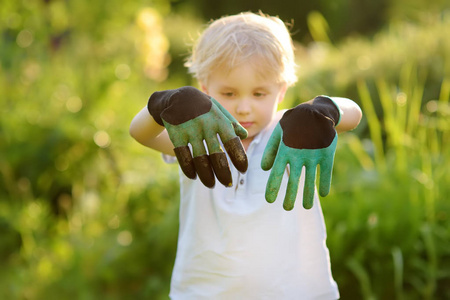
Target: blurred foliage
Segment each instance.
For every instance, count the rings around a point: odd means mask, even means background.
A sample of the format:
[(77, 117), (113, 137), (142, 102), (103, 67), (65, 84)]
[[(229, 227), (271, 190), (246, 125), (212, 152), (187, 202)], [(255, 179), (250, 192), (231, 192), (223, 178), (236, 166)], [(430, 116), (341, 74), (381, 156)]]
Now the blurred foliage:
[[(450, 71), (450, 61), (448, 55), (450, 51), (450, 43), (447, 33), (450, 23), (450, 14), (448, 10), (436, 15), (426, 14), (422, 23), (418, 24), (407, 22), (391, 24), (371, 38), (349, 38), (337, 45), (321, 41), (310, 44), (306, 47), (298, 45), (298, 53), (300, 69), (299, 74), (299, 81), (296, 92), (303, 99), (309, 99), (321, 91), (327, 91), (331, 94), (344, 94), (358, 100), (358, 93), (356, 85), (358, 80), (365, 80), (370, 82), (372, 87), (374, 82), (382, 78), (390, 82), (398, 83), (412, 72), (412, 66), (419, 71), (425, 82), (424, 98), (429, 99), (438, 99), (443, 78), (448, 78)], [(310, 27), (313, 31), (324, 32), (326, 31), (320, 23)], [(371, 89), (377, 103), (377, 112), (381, 108), (375, 90)]]
[(154, 90), (195, 84), (182, 65), (190, 44), (207, 20), (245, 10), (262, 11), (292, 21), (300, 70), (299, 84), (290, 90), (283, 106), (290, 106), (319, 94), (349, 96), (362, 105), (365, 114), (362, 124), (355, 132), (342, 134), (336, 156), (332, 193), (322, 200), (327, 225), (333, 272), (344, 299), (450, 299), (449, 206), (449, 128), (450, 58), (448, 1), (399, 0), (369, 1), (287, 1), (281, 5), (272, 1), (217, 1), (212, 5), (202, 0), (105, 1), (54, 1), (3, 0), (0, 9), (0, 200), (0, 259), (0, 299), (166, 299), (175, 255), (178, 223), (178, 166), (163, 163), (159, 154), (136, 143), (128, 135), (128, 126), (133, 116), (144, 106), (149, 95)]
[(279, 16), (281, 19), (294, 24), (294, 36), (297, 40), (308, 41), (311, 39), (307, 26), (307, 15), (314, 11), (319, 11), (324, 14), (333, 29), (332, 33), (334, 40), (338, 40), (350, 34), (370, 34), (382, 27), (385, 22), (387, 15), (388, 0), (373, 1), (367, 0), (340, 0), (330, 1), (326, 0), (312, 1), (285, 1), (281, 4), (275, 1), (257, 1), (253, 0), (247, 1), (232, 0), (215, 2), (215, 5), (210, 5), (210, 2), (206, 0), (180, 0), (175, 2), (175, 8), (184, 9), (186, 5), (195, 7), (195, 14), (207, 20), (214, 19), (224, 15), (235, 14), (244, 11), (251, 11), (256, 12), (260, 10), (265, 13)]

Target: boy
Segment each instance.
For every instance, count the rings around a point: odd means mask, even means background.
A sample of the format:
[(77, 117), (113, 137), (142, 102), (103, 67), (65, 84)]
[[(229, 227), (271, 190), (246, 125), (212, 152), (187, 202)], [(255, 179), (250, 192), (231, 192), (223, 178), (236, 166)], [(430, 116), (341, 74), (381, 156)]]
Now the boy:
[[(296, 82), (294, 55), (291, 37), (284, 23), (277, 18), (249, 13), (221, 18), (210, 24), (198, 41), (187, 64), (189, 70), (198, 80), (203, 93), (191, 87), (153, 93), (146, 107), (139, 112), (131, 123), (130, 134), (142, 144), (172, 157), (176, 154), (182, 170), (187, 176), (180, 175), (180, 227), (176, 260), (172, 276), (170, 295), (172, 299), (337, 299), (340, 295), (331, 273), (324, 221), (317, 194), (309, 190), (314, 183), (315, 171), (308, 164), (326, 158), (330, 175), (337, 132), (353, 129), (360, 121), (361, 111), (353, 101), (341, 98), (320, 97), (286, 112), (277, 112), (277, 106), (283, 99), (288, 87)], [(330, 180), (321, 180), (320, 190), (325, 189)], [(275, 203), (283, 203), (284, 209), (276, 204), (268, 204), (284, 197)], [(295, 199), (304, 203), (294, 207)], [(222, 183), (215, 184), (215, 176)], [(228, 157), (221, 151), (225, 147)], [(301, 174), (303, 165), (307, 171)], [(191, 180), (197, 176), (201, 180)]]

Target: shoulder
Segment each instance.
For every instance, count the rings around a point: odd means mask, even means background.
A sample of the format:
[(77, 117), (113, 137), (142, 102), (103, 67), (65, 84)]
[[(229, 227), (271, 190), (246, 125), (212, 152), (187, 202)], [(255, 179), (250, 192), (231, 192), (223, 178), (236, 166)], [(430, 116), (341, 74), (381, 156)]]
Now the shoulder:
[(280, 110), (276, 112), (276, 117), (275, 115), (274, 121), (278, 122), (282, 117), (284, 114), (288, 109), (284, 109)]

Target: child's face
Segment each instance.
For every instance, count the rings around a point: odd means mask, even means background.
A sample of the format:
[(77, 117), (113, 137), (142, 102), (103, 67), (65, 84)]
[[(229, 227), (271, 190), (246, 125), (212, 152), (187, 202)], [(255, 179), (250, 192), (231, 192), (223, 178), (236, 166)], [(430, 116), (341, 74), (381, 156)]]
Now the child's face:
[(218, 101), (233, 115), (248, 132), (248, 138), (242, 141), (245, 148), (247, 148), (252, 139), (272, 121), (276, 113), (278, 105), (284, 97), (286, 90), (286, 84), (281, 84), (276, 82), (274, 77), (265, 76), (264, 79), (252, 64), (243, 64), (227, 72), (215, 71), (210, 75), (207, 86), (201, 86), (206, 93)]

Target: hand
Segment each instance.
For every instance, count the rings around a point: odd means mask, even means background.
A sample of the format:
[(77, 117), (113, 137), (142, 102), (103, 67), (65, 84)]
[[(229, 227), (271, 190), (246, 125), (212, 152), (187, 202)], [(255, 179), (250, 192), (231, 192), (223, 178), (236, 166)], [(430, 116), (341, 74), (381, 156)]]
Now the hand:
[(302, 168), (305, 167), (305, 183), (303, 195), (303, 208), (310, 209), (313, 205), (315, 187), (316, 167), (320, 165), (320, 176), (319, 195), (324, 196), (328, 195), (330, 189), (334, 156), (337, 143), (337, 135), (335, 127), (339, 122), (341, 113), (337, 105), (329, 97), (319, 96), (313, 100), (299, 105), (285, 113), (273, 132), (265, 149), (261, 163), (262, 170), (272, 170), (267, 183), (265, 196), (267, 201), (271, 203), (276, 200), (284, 172), (289, 163), (289, 178), (283, 206), (285, 210), (292, 210), (295, 202)]
[[(178, 89), (152, 93), (148, 103), (148, 110), (157, 123), (165, 127), (174, 146), (174, 150), (181, 168), (185, 175), (193, 180), (198, 175), (204, 185), (211, 188), (216, 184), (214, 174), (221, 183), (226, 186), (232, 186), (232, 179), (226, 155), (221, 148), (217, 135), (219, 135), (232, 162), (239, 171), (243, 173), (247, 170), (248, 165), (247, 156), (240, 140), (247, 137), (247, 132), (228, 111), (224, 108), (214, 99), (192, 87), (183, 87)], [(192, 145), (192, 154), (188, 145)], [(208, 150), (204, 147), (205, 140)]]

